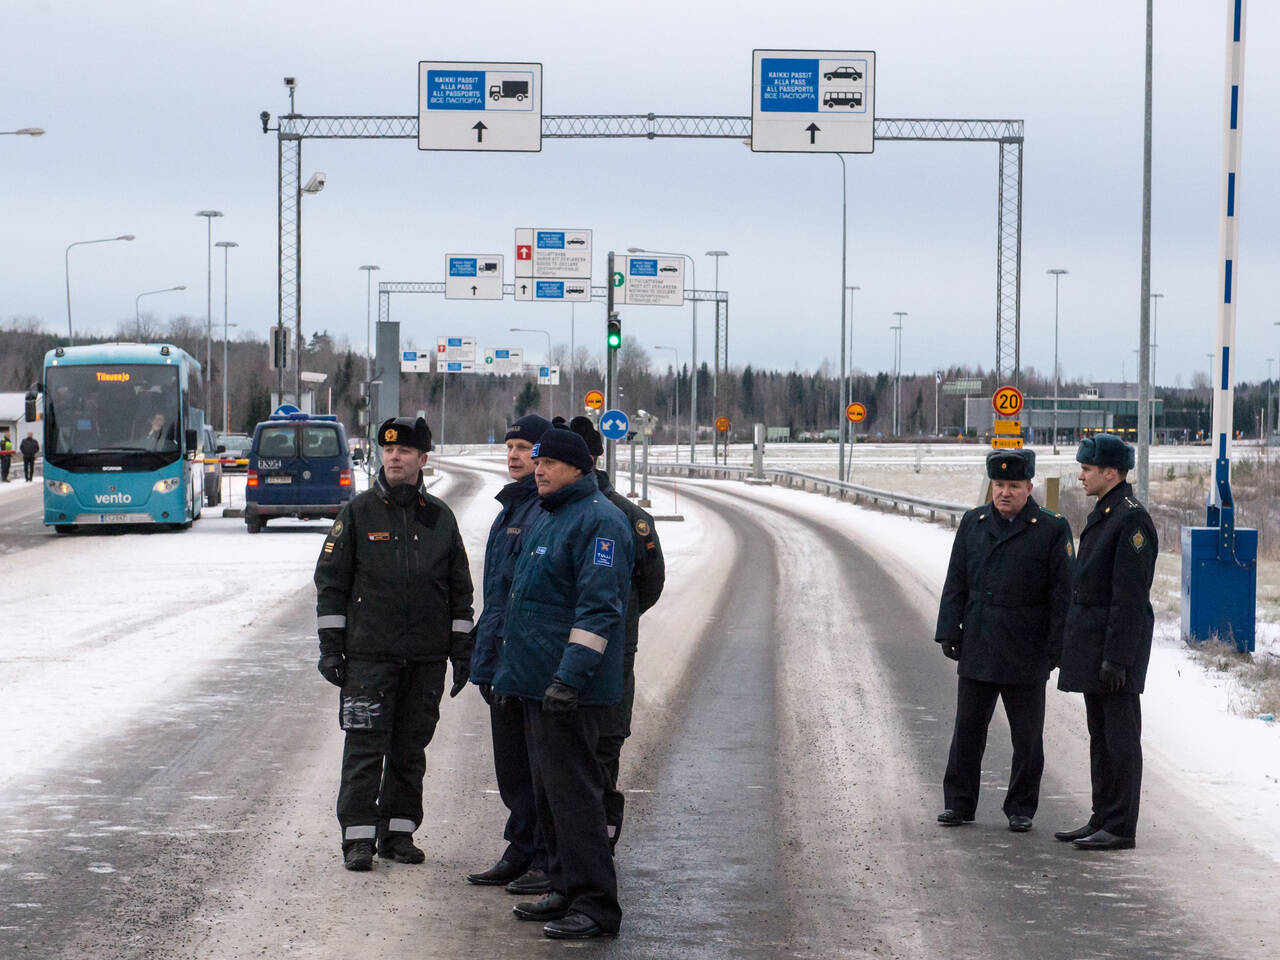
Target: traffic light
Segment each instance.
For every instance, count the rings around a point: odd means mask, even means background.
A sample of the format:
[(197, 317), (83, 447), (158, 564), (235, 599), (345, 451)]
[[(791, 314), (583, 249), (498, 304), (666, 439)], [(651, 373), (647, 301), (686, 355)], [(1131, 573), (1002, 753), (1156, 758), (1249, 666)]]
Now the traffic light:
[(615, 313), (609, 316), (607, 323), (607, 345), (610, 350), (619, 350), (622, 340), (621, 323), (619, 315)]

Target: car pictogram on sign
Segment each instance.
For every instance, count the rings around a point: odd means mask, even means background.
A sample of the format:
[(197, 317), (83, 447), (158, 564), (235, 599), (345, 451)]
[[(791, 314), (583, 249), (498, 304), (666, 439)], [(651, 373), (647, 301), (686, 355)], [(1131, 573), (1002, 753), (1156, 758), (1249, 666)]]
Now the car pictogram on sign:
[(855, 68), (850, 66), (840, 66), (824, 74), (825, 79), (829, 81), (835, 79), (845, 79), (855, 81), (862, 79), (863, 74)]

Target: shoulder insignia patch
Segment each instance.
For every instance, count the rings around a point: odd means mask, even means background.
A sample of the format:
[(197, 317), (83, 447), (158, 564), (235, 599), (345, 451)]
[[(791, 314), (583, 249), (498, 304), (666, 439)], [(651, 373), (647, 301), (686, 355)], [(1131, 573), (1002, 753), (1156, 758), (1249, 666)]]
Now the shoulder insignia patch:
[(330, 536), (337, 538), (341, 535), (343, 528), (342, 522), (340, 519), (335, 521), (331, 529)]
[(386, 541), (390, 540), (390, 532), (372, 532), (368, 534), (368, 540), (376, 542)]
[(506, 531), (507, 535), (519, 535), (521, 531), (521, 527), (508, 527)]
[(1130, 542), (1135, 552), (1141, 552), (1145, 546), (1146, 542), (1146, 538), (1142, 532), (1139, 530), (1134, 532), (1130, 538)]
[(635, 531), (641, 536), (647, 536), (650, 531), (650, 527), (647, 521), (643, 519), (637, 519), (634, 525)]
[(327, 541), (324, 545), (323, 552), (326, 556), (332, 554), (334, 549), (334, 543), (331, 541)]
[(1130, 497), (1125, 497), (1125, 501), (1128, 506), (1132, 508), (1138, 508), (1142, 505), (1137, 501)]
[(1104, 515), (1109, 515), (1109, 512), (1110, 514), (1112, 508), (1110, 506), (1104, 509)]

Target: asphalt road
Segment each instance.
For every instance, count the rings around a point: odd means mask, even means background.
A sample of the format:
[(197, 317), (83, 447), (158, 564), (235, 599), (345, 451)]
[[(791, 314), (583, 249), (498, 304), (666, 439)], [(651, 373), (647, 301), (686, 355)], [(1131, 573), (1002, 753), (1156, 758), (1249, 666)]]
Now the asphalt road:
[[(949, 830), (935, 825), (955, 691), (953, 670), (930, 641), (937, 597), (868, 542), (808, 509), (805, 495), (770, 500), (737, 486), (681, 483), (680, 496), (698, 506), (703, 525), (697, 554), (673, 565), (664, 599), (643, 620), (634, 735), (623, 754), (629, 813), (617, 860), (624, 916), (622, 937), (586, 946), (594, 957), (1272, 957), (1280, 946), (1271, 894), (1276, 866), (1214, 828), (1211, 814), (1149, 765), (1139, 850), (1109, 855), (1079, 853), (1050, 834), (1087, 816), (1088, 782), (1082, 711), (1072, 698), (1052, 693), (1046, 736), (1049, 762), (1035, 831), (1011, 835), (999, 810), (1010, 752), (1002, 718), (993, 722), (978, 824)], [(500, 889), (470, 887), (461, 878), (500, 854), (503, 811), (494, 791), (487, 712), (473, 688), (445, 706), (428, 758), (422, 867), (377, 864), (369, 875), (342, 870), (333, 810), (341, 745), (334, 692), (314, 673), (313, 590), (304, 585), (255, 625), (261, 641), (204, 679), (202, 697), (176, 704), (0, 797), (0, 955), (79, 958), (342, 957), (481, 957), (558, 954), (567, 948), (509, 914), (514, 899)], [(464, 525), (476, 580), (499, 471), (462, 462), (444, 494)]]

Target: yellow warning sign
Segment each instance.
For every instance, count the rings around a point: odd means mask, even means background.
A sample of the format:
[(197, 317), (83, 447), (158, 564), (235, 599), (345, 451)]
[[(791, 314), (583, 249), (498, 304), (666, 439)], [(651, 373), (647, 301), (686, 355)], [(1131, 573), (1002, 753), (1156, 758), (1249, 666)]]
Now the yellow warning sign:
[(993, 437), (991, 441), (991, 445), (993, 449), (1021, 449), (1023, 445), (1022, 437), (1018, 437)]

